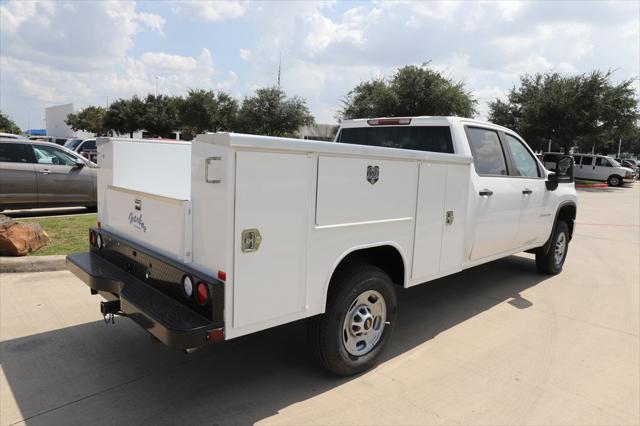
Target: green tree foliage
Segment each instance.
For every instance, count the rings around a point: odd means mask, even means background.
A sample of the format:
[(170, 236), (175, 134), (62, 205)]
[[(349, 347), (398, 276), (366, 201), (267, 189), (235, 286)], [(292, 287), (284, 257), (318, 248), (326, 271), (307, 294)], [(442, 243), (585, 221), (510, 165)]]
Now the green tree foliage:
[(276, 87), (258, 89), (255, 95), (244, 99), (240, 108), (238, 116), (238, 130), (245, 133), (275, 136), (285, 136), (292, 137), (297, 135), (297, 131), (301, 126), (314, 124), (314, 120), (302, 98), (296, 97), (287, 98), (285, 92)]
[(104, 119), (106, 112), (105, 108), (97, 106), (90, 106), (77, 113), (73, 113), (68, 115), (65, 123), (71, 127), (75, 131), (81, 130), (99, 135), (103, 135), (107, 132), (104, 126)]
[(212, 91), (201, 90), (190, 90), (184, 100), (180, 103), (179, 118), (181, 125), (181, 129), (191, 137), (209, 131), (233, 131), (237, 120), (238, 106), (238, 101), (225, 92), (219, 92), (217, 95)]
[(104, 119), (104, 126), (108, 131), (112, 131), (120, 135), (129, 133), (132, 138), (133, 133), (143, 128), (143, 121), (146, 110), (145, 102), (136, 96), (134, 96), (130, 99), (120, 99), (112, 103), (106, 112)]
[(339, 114), (339, 119), (364, 118), (386, 116), (413, 116), (424, 115), (473, 117), (476, 113), (475, 107), (477, 102), (466, 88), (463, 82), (455, 82), (430, 67), (428, 62), (420, 66), (409, 65), (398, 69), (389, 80), (378, 78), (359, 84), (347, 94), (343, 100), (343, 107)]
[(594, 71), (588, 74), (568, 76), (557, 73), (540, 73), (532, 75), (525, 75), (520, 78), (520, 87), (511, 89), (505, 102), (497, 99), (489, 104), (489, 120), (493, 122), (513, 129), (523, 136), (534, 149), (546, 150), (550, 140), (554, 149), (561, 149), (568, 153), (570, 148), (577, 145), (583, 150), (590, 150), (595, 144), (596, 150), (606, 150), (620, 138), (632, 134), (639, 116), (635, 92), (633, 88), (633, 80), (626, 80), (616, 85), (611, 82), (612, 72)]
[(149, 94), (145, 100), (145, 111), (142, 122), (142, 128), (153, 136), (162, 137), (169, 137), (171, 133), (181, 128), (179, 116), (179, 111), (182, 103), (182, 99), (178, 97), (174, 97), (163, 95), (156, 95)]
[(21, 134), (21, 130), (14, 121), (0, 111), (0, 132), (17, 134)]

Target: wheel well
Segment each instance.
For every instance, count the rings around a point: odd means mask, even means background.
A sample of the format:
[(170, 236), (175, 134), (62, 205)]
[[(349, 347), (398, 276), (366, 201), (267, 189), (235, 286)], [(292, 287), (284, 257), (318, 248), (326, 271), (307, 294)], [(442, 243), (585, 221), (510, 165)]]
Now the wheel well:
[(404, 286), (405, 271), (403, 258), (399, 251), (394, 247), (389, 245), (380, 246), (361, 249), (353, 251), (343, 258), (335, 269), (331, 279), (330, 288), (334, 281), (333, 279), (345, 265), (355, 262), (370, 264), (383, 270), (390, 278), (394, 284)]
[(576, 206), (572, 204), (568, 204), (561, 207), (558, 213), (558, 220), (564, 221), (567, 225), (569, 229), (569, 237), (571, 240), (572, 236), (574, 227), (574, 221), (576, 217)]

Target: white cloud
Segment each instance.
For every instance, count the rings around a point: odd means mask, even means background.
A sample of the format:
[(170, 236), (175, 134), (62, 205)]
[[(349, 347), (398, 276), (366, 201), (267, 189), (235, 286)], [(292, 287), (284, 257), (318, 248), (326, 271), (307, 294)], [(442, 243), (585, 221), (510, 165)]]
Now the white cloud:
[(195, 58), (189, 56), (185, 56), (162, 53), (147, 52), (142, 55), (140, 61), (146, 66), (156, 69), (174, 71), (191, 71), (195, 69), (197, 65), (197, 62)]
[(145, 12), (141, 12), (136, 15), (138, 20), (144, 25), (151, 30), (161, 35), (164, 35), (164, 26), (166, 22), (164, 18), (159, 15)]
[(183, 14), (197, 20), (201, 20), (215, 22), (238, 18), (245, 14), (247, 4), (245, 1), (227, 0), (203, 1), (197, 0), (195, 1), (188, 1), (180, 2), (173, 9), (175, 13)]
[(241, 59), (245, 61), (250, 61), (251, 59), (251, 50), (249, 49), (240, 49), (239, 54)]

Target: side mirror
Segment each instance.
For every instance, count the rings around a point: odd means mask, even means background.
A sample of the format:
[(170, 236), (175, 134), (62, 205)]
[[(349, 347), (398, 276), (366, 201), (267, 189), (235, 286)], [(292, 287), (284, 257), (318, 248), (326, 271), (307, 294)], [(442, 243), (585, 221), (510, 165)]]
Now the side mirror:
[(548, 175), (546, 183), (546, 188), (550, 191), (552, 191), (556, 190), (559, 184), (558, 176), (556, 172), (552, 172)]
[(79, 158), (77, 158), (75, 159), (75, 163), (73, 167), (73, 168), (78, 169), (82, 168), (85, 166), (85, 162)]
[(554, 172), (550, 173), (548, 176), (546, 184), (547, 189), (551, 191), (557, 189), (559, 183), (574, 183), (574, 160), (572, 156), (566, 155), (556, 157)]

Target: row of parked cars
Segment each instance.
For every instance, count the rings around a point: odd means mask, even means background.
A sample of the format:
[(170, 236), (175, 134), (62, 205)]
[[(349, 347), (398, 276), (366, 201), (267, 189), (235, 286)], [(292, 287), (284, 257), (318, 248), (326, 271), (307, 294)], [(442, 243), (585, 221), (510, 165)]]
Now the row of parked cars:
[[(574, 175), (576, 179), (607, 182), (611, 186), (621, 186), (625, 183), (630, 183), (639, 178), (640, 161), (632, 159), (616, 159), (607, 156), (591, 154), (573, 154), (574, 162)], [(557, 157), (564, 154), (559, 153), (548, 152), (541, 154), (541, 160), (546, 168), (550, 170), (554, 167)]]

